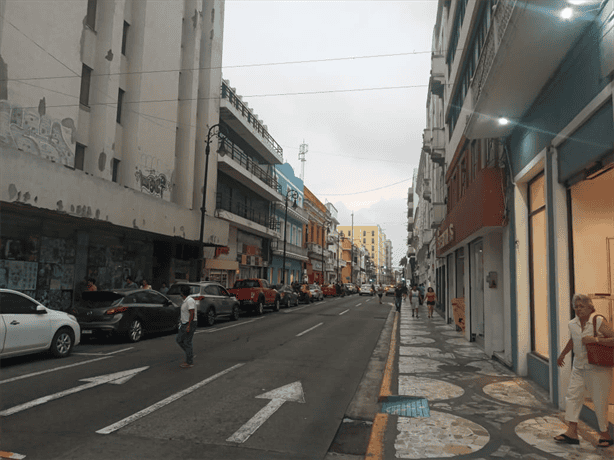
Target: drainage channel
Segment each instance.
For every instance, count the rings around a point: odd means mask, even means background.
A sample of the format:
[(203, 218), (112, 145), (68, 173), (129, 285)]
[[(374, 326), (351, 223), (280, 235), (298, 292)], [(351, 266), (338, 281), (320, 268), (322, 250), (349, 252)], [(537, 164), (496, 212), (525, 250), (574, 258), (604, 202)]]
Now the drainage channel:
[(400, 396), (389, 396), (382, 404), (381, 412), (392, 415), (397, 415), (407, 417), (430, 417), (430, 411), (427, 398)]

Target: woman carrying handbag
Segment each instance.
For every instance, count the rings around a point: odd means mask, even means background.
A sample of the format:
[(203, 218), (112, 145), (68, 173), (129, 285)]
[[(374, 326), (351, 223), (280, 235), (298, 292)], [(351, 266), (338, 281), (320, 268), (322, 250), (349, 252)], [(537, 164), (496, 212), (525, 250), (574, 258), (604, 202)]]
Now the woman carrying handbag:
[(604, 345), (606, 351), (614, 346), (614, 332), (603, 316), (595, 314), (595, 308), (591, 300), (587, 295), (575, 294), (572, 300), (572, 304), (577, 316), (569, 322), (570, 339), (558, 358), (557, 363), (559, 367), (563, 366), (565, 357), (573, 348), (574, 354), (572, 370), (567, 390), (565, 419), (569, 423), (566, 432), (554, 437), (555, 442), (570, 444), (579, 444), (577, 429), (579, 415), (583, 405), (585, 392), (589, 393), (595, 406), (595, 414), (599, 424), (600, 437), (597, 447), (607, 448), (614, 444), (608, 430), (607, 410), (608, 406), (608, 399), (612, 382), (612, 368), (604, 365), (590, 364), (587, 345), (594, 344)]

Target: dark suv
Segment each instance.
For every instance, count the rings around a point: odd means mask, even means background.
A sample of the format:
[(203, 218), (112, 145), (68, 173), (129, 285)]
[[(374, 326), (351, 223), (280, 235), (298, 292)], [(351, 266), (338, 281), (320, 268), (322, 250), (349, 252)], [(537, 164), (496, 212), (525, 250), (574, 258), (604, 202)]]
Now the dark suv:
[(146, 332), (176, 331), (179, 319), (179, 309), (170, 299), (155, 291), (142, 289), (117, 289), (115, 290), (87, 291), (82, 294), (82, 299), (72, 311), (80, 326), (82, 337), (87, 335), (116, 334), (126, 335), (129, 341), (138, 342)]
[(221, 284), (211, 281), (202, 281), (200, 282), (177, 282), (171, 286), (166, 295), (175, 303), (180, 306), (183, 302), (180, 291), (181, 286), (186, 285), (190, 287), (190, 296), (196, 300), (197, 305), (198, 323), (204, 325), (211, 326), (215, 323), (217, 316), (227, 316), (231, 320), (238, 320), (240, 314), (239, 301), (224, 288)]

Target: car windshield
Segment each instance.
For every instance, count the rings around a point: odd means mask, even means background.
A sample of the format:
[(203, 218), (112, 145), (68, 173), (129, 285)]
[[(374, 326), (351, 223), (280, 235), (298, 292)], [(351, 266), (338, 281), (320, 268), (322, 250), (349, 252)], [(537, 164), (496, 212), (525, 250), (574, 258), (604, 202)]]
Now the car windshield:
[(86, 291), (82, 293), (83, 304), (82, 302), (83, 307), (92, 308), (99, 308), (119, 304), (125, 296), (122, 294), (110, 291)]
[(259, 287), (259, 283), (257, 281), (253, 280), (239, 280), (237, 281), (236, 281), (233, 287), (233, 288), (237, 289), (244, 288), (252, 288)]

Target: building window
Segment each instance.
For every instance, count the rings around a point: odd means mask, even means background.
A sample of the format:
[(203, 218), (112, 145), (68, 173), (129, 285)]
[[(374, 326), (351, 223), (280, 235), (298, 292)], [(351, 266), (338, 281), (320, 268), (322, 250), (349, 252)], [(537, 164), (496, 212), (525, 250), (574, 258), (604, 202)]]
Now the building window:
[(363, 238), (363, 244), (366, 244), (366, 238)]
[(96, 16), (97, 4), (97, 0), (88, 0), (87, 6), (86, 21), (86, 26), (88, 26), (91, 30), (95, 30)]
[(130, 24), (125, 21), (124, 20), (123, 26), (122, 43), (121, 47), (121, 51), (122, 55), (126, 56), (126, 52), (128, 36), (128, 32), (129, 30)]
[(373, 245), (374, 243), (374, 238), (371, 239), (372, 243)]
[(114, 158), (113, 160), (112, 158), (112, 181), (114, 182), (118, 182), (118, 176), (120, 160)]
[(371, 233), (373, 237), (375, 235), (375, 231), (373, 231)]
[(372, 246), (371, 249), (372, 253), (374, 250), (374, 246)]
[(84, 163), (85, 151), (86, 147), (82, 144), (76, 143), (75, 154), (74, 168), (79, 170), (83, 170), (84, 168)]
[(89, 107), (89, 96), (90, 90), (92, 69), (87, 66), (84, 63), (82, 67), (82, 72), (80, 92), (80, 103), (82, 106)]
[(543, 358), (549, 359), (549, 323), (547, 298), (548, 294), (547, 275), (547, 240), (546, 233), (547, 229), (545, 199), (545, 177), (543, 172), (529, 183), (529, 217), (530, 293), (531, 333), (531, 343), (532, 351)]
[(366, 236), (366, 231), (363, 231), (363, 237)]
[(120, 88), (119, 87), (118, 93), (117, 112), (116, 116), (116, 120), (118, 124), (121, 124), (122, 111), (123, 101), (125, 91)]

